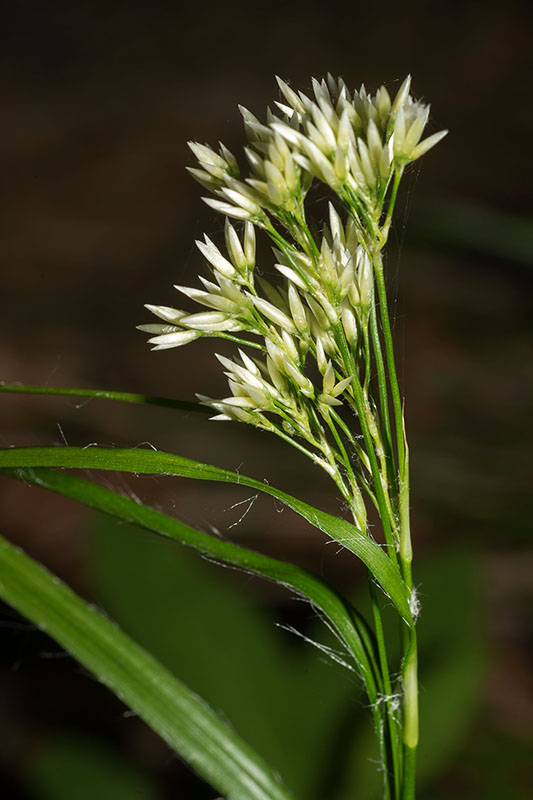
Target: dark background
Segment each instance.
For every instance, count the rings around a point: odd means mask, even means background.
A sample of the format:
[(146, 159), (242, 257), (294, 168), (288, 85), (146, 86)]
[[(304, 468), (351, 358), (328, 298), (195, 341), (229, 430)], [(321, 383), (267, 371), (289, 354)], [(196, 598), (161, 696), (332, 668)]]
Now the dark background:
[[(449, 127), (450, 135), (405, 177), (387, 268), (395, 305), (395, 334), (412, 451), (413, 525), (422, 607), (422, 731), (428, 743), (421, 755), (421, 798), (526, 798), (532, 720), (531, 631), (527, 626), (533, 570), (530, 530), (531, 293), (533, 254), (531, 219), (531, 16), (527, 2), (373, 4), (104, 2), (3, 3), (1, 67), (4, 206), (2, 218), (2, 284), (0, 326), (1, 381), (106, 388), (193, 399), (195, 391), (222, 397), (225, 385), (210, 341), (152, 354), (134, 325), (151, 320), (142, 303), (178, 304), (172, 283), (194, 284), (203, 263), (192, 242), (205, 231), (220, 240), (222, 221), (201, 203), (201, 190), (184, 171), (193, 161), (185, 141), (223, 142), (236, 152), (244, 140), (238, 102), (261, 117), (267, 104), (279, 98), (274, 73), (307, 92), (311, 75), (342, 74), (350, 87), (387, 85), (392, 93), (411, 71), (414, 95), (432, 103), (430, 132)], [(321, 629), (311, 612), (275, 587), (229, 572), (106, 521), (59, 497), (2, 479), (0, 505), (3, 532), (104, 609), (218, 708), (297, 786), (302, 800), (375, 797), (369, 716), (357, 698), (357, 680), (275, 624), (293, 624), (314, 638)], [(1, 618), (3, 642), (0, 681), (1, 784), (5, 798), (76, 800), (87, 798), (214, 798), (216, 794), (192, 774), (160, 741), (47, 638), (6, 608)], [(244, 426), (218, 425), (163, 409), (2, 395), (1, 446), (52, 443), (155, 446), (268, 480), (334, 512), (340, 507), (326, 480), (296, 453)], [(205, 529), (215, 526), (230, 537), (307, 566), (357, 596), (361, 569), (292, 514), (258, 498), (240, 523), (250, 493), (187, 481), (106, 477), (106, 481)]]

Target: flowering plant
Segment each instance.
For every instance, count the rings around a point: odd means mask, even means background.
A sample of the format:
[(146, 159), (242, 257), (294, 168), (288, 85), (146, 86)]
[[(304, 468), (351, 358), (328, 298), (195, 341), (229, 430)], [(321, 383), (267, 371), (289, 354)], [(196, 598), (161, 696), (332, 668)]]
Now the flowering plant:
[[(324, 612), (361, 675), (371, 708), (383, 767), (383, 796), (391, 800), (413, 800), (415, 792), (415, 760), (418, 741), (417, 657), (416, 622), (418, 603), (411, 576), (412, 548), (409, 521), (409, 462), (402, 401), (396, 373), (383, 261), (399, 185), (405, 169), (445, 136), (445, 130), (422, 139), (430, 107), (412, 99), (408, 77), (392, 100), (385, 86), (372, 95), (363, 88), (351, 94), (344, 82), (331, 77), (313, 84), (313, 99), (278, 80), (283, 99), (263, 122), (241, 107), (248, 143), (244, 150), (250, 170), (244, 174), (235, 156), (221, 143), (218, 152), (205, 144), (189, 143), (199, 165), (188, 170), (209, 193), (204, 202), (225, 216), (225, 252), (207, 236), (196, 244), (210, 267), (210, 278), (201, 277), (202, 288), (174, 287), (203, 308), (192, 312), (166, 306), (146, 306), (160, 321), (141, 325), (155, 351), (175, 348), (205, 337), (221, 338), (238, 344), (238, 357), (217, 356), (228, 378), (229, 395), (219, 400), (197, 395), (201, 405), (111, 392), (7, 386), (2, 390), (86, 395), (215, 411), (215, 420), (244, 422), (276, 435), (300, 451), (330, 476), (350, 511), (352, 522), (330, 515), (259, 481), (161, 452), (96, 448), (13, 448), (0, 452), (0, 466), (7, 475), (42, 485), (289, 586)], [(4, 540), (0, 552), (6, 577), (0, 591), (6, 600), (46, 629), (130, 705), (227, 798), (286, 798), (291, 795), (278, 778), (221, 719), (131, 640)], [(190, 528), (154, 510), (70, 474), (49, 469), (54, 466), (87, 467), (168, 474), (245, 484), (275, 496), (359, 557), (367, 567), (372, 613), (371, 625), (336, 591), (313, 575)], [(402, 653), (398, 680), (393, 680), (383, 623), (380, 588), (393, 603), (401, 623)], [(327, 221), (318, 223), (307, 218), (310, 193), (317, 182), (332, 192)], [(265, 279), (263, 264), (256, 264), (256, 230), (271, 238), (278, 282)], [(378, 510), (384, 541), (379, 545), (368, 528), (367, 506)]]

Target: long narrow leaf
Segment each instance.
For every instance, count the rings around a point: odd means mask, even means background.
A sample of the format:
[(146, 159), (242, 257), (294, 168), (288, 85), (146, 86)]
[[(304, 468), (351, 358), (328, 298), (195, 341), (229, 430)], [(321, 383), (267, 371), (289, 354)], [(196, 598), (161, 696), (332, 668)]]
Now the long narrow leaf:
[(348, 522), (312, 506), (266, 483), (232, 472), (169, 453), (138, 449), (115, 449), (95, 447), (84, 448), (74, 447), (29, 447), (0, 449), (0, 468), (51, 466), (112, 470), (140, 473), (169, 475), (231, 483), (249, 487), (275, 497), (359, 557), (371, 572), (407, 622), (412, 623), (406, 587), (397, 568), (381, 547)]
[(67, 586), (5, 539), (0, 536), (0, 597), (49, 634), (152, 727), (173, 748), (219, 791), (230, 800), (288, 800), (290, 795), (267, 765), (196, 695), (115, 625), (82, 600)]
[(0, 474), (4, 474), (61, 494), (110, 515), (142, 527), (181, 544), (191, 547), (212, 558), (275, 581), (293, 590), (307, 599), (325, 614), (355, 659), (371, 703), (376, 701), (379, 679), (374, 642), (365, 621), (345, 599), (320, 578), (298, 566), (263, 555), (217, 537), (197, 530), (161, 512), (83, 478), (61, 471), (44, 468), (26, 468), (13, 470), (0, 470)]
[(197, 412), (205, 414), (212, 414), (212, 409), (198, 403), (142, 394), (104, 390), (81, 389), (0, 383), (0, 392), (7, 393), (44, 395), (55, 396), (80, 397), (92, 399), (100, 399), (139, 404), (145, 404), (171, 408), (179, 410)]

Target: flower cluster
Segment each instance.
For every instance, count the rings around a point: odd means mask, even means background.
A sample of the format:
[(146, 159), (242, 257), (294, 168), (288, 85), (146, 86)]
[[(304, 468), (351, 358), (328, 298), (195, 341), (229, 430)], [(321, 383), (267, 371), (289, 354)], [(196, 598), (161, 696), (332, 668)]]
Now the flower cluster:
[[(238, 360), (217, 356), (226, 370), (231, 395), (221, 400), (199, 397), (217, 412), (215, 419), (244, 421), (282, 436), (305, 452), (332, 475), (346, 497), (353, 498), (368, 469), (368, 460), (342, 419), (342, 406), (352, 408), (374, 437), (379, 455), (379, 426), (374, 419), (370, 367), (369, 323), (374, 308), (375, 272), (387, 235), (399, 181), (406, 165), (420, 157), (445, 135), (444, 131), (422, 139), (430, 108), (412, 99), (408, 77), (392, 100), (384, 86), (371, 96), (363, 87), (351, 95), (343, 81), (329, 78), (313, 82), (314, 99), (278, 80), (283, 102), (277, 102), (278, 116), (268, 110), (265, 124), (241, 107), (248, 143), (244, 150), (249, 169), (245, 177), (234, 155), (222, 144), (218, 152), (203, 144), (189, 143), (199, 165), (189, 171), (213, 195), (204, 201), (225, 216), (225, 254), (207, 236), (196, 244), (211, 269), (210, 279), (200, 278), (204, 288), (175, 287), (179, 292), (205, 308), (194, 313), (164, 306), (145, 306), (164, 323), (141, 325), (156, 350), (177, 347), (207, 336), (233, 340), (240, 345)], [(337, 204), (330, 203), (328, 223), (313, 231), (307, 222), (305, 200), (315, 181), (328, 185)], [(274, 267), (281, 281), (266, 280), (264, 266), (256, 270), (255, 228), (263, 229), (272, 240)], [(357, 479), (344, 445), (347, 436), (360, 472)], [(243, 221), (240, 234), (228, 218)], [(256, 357), (249, 356), (243, 348), (252, 347)]]
[(314, 100), (302, 92), (296, 93), (287, 83), (277, 80), (285, 101), (276, 103), (281, 116), (276, 116), (268, 109), (266, 124), (261, 123), (249, 110), (240, 107), (249, 144), (244, 150), (252, 172), (246, 178), (242, 177), (235, 157), (221, 144), (219, 155), (207, 146), (196, 143), (190, 145), (201, 167), (189, 169), (194, 177), (221, 199), (205, 198), (207, 203), (224, 214), (240, 219), (252, 219), (258, 224), (265, 224), (267, 214), (279, 219), (287, 214), (297, 215), (314, 178), (331, 187), (344, 203), (356, 204), (372, 215), (381, 210), (385, 192), (394, 173), (424, 154), (447, 134), (444, 130), (421, 140), (431, 109), (410, 96), (410, 75), (402, 84), (393, 101), (384, 85), (373, 95), (368, 94), (364, 86), (351, 94), (342, 79), (335, 80), (330, 74), (326, 80), (313, 81)]

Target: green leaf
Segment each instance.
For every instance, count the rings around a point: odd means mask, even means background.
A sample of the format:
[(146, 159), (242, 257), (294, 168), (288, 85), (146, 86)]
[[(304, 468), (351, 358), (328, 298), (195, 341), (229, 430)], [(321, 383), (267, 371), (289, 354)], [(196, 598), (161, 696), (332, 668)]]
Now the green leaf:
[[(371, 728), (366, 699), (361, 694), (353, 673), (324, 657), (307, 643), (276, 627), (281, 610), (266, 599), (257, 580), (253, 581), (248, 574), (237, 574), (194, 552), (121, 520), (99, 514), (90, 514), (88, 550), (92, 590), (99, 603), (123, 629), (216, 709), (223, 709), (224, 717), (267, 762), (275, 765), (297, 798), (323, 800), (324, 795), (316, 791), (322, 772), (325, 748), (329, 748), (347, 708), (360, 707), (367, 729)], [(315, 615), (299, 601), (304, 633), (312, 640), (329, 645), (351, 663), (348, 653), (324, 624), (322, 612)]]
[(20, 448), (0, 449), (0, 468), (51, 466), (125, 471), (135, 473), (159, 474), (230, 483), (249, 487), (267, 494), (279, 500), (359, 557), (371, 572), (408, 624), (412, 623), (406, 587), (396, 566), (381, 547), (348, 522), (312, 506), (266, 483), (232, 472), (169, 453), (138, 449), (114, 449), (95, 447), (30, 447)]
[(290, 796), (273, 772), (203, 701), (116, 626), (81, 599), (67, 586), (5, 539), (0, 537), (0, 597), (50, 635), (115, 693), (219, 791), (230, 800), (287, 800)]
[(198, 403), (142, 394), (104, 390), (79, 389), (28, 385), (0, 383), (0, 392), (7, 393), (60, 396), (81, 397), (110, 400), (139, 404), (145, 404), (166, 407), (184, 411), (191, 411), (206, 414), (213, 414), (212, 409)]
[(43, 468), (2, 470), (3, 474), (52, 490), (77, 501), (128, 522), (136, 524), (186, 546), (191, 547), (210, 557), (271, 579), (295, 591), (308, 599), (328, 617), (353, 655), (364, 682), (370, 702), (374, 702), (377, 695), (374, 644), (364, 621), (350, 605), (323, 580), (299, 567), (246, 549), (212, 535), (196, 530), (173, 518), (111, 490), (69, 473)]

